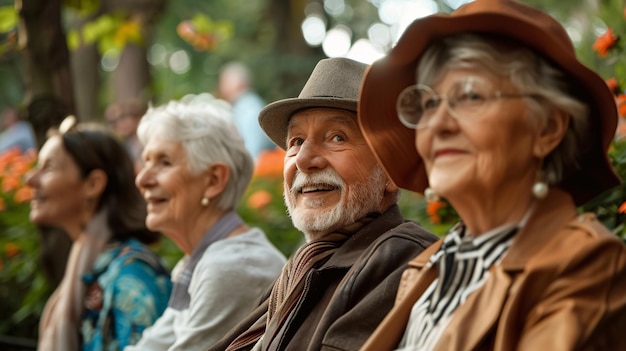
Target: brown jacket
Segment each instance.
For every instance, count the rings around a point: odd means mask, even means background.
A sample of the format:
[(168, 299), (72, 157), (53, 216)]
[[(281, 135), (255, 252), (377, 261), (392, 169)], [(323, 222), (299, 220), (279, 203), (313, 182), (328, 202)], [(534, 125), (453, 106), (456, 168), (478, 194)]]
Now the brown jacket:
[[(622, 241), (598, 222), (593, 214), (578, 214), (570, 195), (552, 189), (547, 198), (541, 201), (525, 227), (521, 229), (501, 264), (491, 267), (490, 276), (482, 287), (476, 291), (455, 311), (449, 324), (436, 345), (434, 350), (496, 350), (500, 351), (523, 350), (626, 350), (626, 247)], [(430, 257), (442, 245), (440, 240), (409, 263), (409, 267), (403, 274), (394, 307), (364, 345), (361, 351), (382, 351), (395, 349), (403, 336), (412, 307), (419, 297), (437, 276), (437, 268), (423, 269)]]
[[(437, 237), (429, 233), (415, 222), (405, 220), (400, 213), (398, 206), (394, 205), (369, 224), (357, 232), (334, 253), (329, 260), (308, 275), (307, 287), (299, 303), (281, 331), (276, 343), (271, 344), (268, 350), (275, 351), (337, 351), (358, 350), (393, 305), (400, 279), (410, 260), (436, 241)], [(234, 339), (245, 331), (267, 311), (267, 299), (260, 306), (216, 344), (209, 348), (209, 351), (223, 351)]]

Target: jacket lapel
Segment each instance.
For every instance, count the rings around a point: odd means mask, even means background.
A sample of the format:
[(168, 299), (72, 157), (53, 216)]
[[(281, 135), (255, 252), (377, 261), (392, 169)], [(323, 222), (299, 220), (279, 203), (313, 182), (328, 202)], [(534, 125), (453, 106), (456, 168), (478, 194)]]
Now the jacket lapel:
[[(439, 240), (425, 250), (413, 260), (409, 263), (409, 267), (403, 274), (400, 285), (399, 293), (394, 306), (367, 341), (360, 351), (371, 351), (392, 350), (396, 348), (403, 336), (413, 306), (417, 300), (437, 276), (437, 270), (435, 266), (429, 269), (423, 270), (431, 255), (435, 253), (441, 245), (443, 241)], [(417, 274), (416, 279), (407, 276), (413, 274)], [(411, 281), (410, 285), (406, 283)]]
[(512, 281), (510, 275), (497, 267), (493, 267), (489, 271), (490, 276), (485, 282), (483, 286), (468, 297), (467, 301), (457, 308), (450, 323), (446, 326), (435, 348), (437, 350), (476, 350), (481, 341), (496, 324), (502, 311)]
[(499, 265), (492, 266), (489, 272), (490, 276), (486, 280), (483, 286), (470, 295), (465, 303), (458, 307), (436, 346), (435, 350), (475, 350), (491, 330), (495, 328), (504, 308), (514, 277), (525, 270), (528, 260), (541, 249), (547, 240), (552, 239), (545, 233), (555, 233), (562, 225), (578, 215), (575, 206), (570, 196), (559, 189), (551, 189), (549, 196), (538, 202), (526, 225), (517, 234), (511, 246)]

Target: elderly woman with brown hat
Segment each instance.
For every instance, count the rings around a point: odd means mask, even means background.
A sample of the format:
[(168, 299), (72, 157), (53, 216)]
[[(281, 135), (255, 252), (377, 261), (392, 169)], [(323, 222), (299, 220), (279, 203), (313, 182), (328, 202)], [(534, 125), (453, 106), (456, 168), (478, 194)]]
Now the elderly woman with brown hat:
[(626, 339), (619, 336), (626, 327), (626, 246), (590, 213), (579, 214), (576, 207), (621, 182), (607, 160), (607, 151), (616, 127), (617, 115), (614, 100), (603, 80), (577, 60), (572, 43), (563, 27), (549, 15), (511, 0), (476, 0), (447, 15), (434, 15), (414, 21), (385, 59), (375, 62), (364, 78), (359, 105), (359, 122), (366, 138), (388, 174), (398, 186), (424, 194), (427, 199), (446, 198), (462, 219), (447, 235), (412, 261), (402, 277), (395, 306), (361, 350), (626, 350)]

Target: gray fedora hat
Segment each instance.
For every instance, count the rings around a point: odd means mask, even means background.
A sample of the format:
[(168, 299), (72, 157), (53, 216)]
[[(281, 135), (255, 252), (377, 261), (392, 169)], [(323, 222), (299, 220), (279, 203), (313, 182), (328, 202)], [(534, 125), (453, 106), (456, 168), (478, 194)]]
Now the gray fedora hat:
[(314, 69), (298, 97), (279, 100), (268, 105), (259, 112), (259, 122), (261, 127), (272, 141), (281, 148), (286, 149), (287, 126), (291, 116), (299, 110), (318, 107), (335, 108), (356, 112), (360, 86), (367, 65), (347, 58), (330, 58), (320, 60)]

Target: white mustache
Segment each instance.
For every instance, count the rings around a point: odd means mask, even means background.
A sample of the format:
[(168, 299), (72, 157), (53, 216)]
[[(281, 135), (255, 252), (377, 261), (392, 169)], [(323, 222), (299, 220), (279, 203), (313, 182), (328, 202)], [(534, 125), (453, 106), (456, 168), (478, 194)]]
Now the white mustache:
[(294, 181), (290, 189), (290, 193), (294, 194), (302, 190), (302, 188), (306, 186), (319, 185), (329, 185), (341, 189), (344, 187), (344, 183), (340, 176), (332, 169), (328, 168), (322, 171), (310, 174), (306, 174), (296, 170), (296, 174), (294, 178)]

